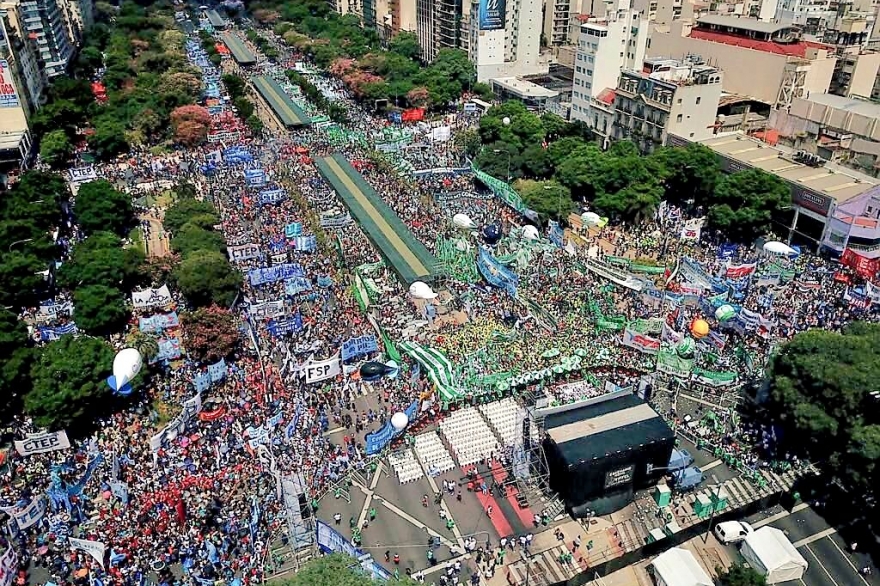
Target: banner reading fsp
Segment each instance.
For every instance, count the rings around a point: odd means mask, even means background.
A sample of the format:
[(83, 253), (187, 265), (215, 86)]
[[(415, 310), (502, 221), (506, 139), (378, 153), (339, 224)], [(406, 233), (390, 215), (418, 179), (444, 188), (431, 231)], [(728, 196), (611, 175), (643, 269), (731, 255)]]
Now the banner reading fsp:
[(501, 30), (505, 29), (506, 12), (506, 0), (480, 0), (479, 7), (479, 29), (482, 31), (497, 30)]
[(313, 383), (332, 378), (341, 373), (340, 359), (338, 356), (327, 360), (307, 364), (302, 367), (305, 377), (307, 383)]

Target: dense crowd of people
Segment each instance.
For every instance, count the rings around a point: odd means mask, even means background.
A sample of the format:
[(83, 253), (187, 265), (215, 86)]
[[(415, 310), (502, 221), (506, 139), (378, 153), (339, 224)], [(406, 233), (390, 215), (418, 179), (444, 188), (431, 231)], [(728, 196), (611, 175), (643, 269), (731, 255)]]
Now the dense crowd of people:
[[(280, 136), (249, 136), (241, 125), (235, 147), (248, 155), (237, 163), (225, 154), (231, 144), (211, 144), (166, 155), (132, 152), (124, 161), (96, 166), (96, 173), (140, 196), (186, 182), (218, 209), (228, 247), (256, 244), (257, 253), (233, 260), (246, 277), (237, 313), (257, 345), (246, 344), (227, 361), (225, 374), (203, 397), (195, 394), (192, 380), (207, 367), (186, 359), (162, 365), (134, 409), (99, 422), (94, 435), (68, 449), (23, 457), (10, 452), (0, 484), (0, 510), (20, 510), (39, 498), (46, 512), (25, 530), (8, 523), (21, 568), (52, 584), (253, 583), (262, 581), (270, 543), (288, 530), (277, 488), (279, 477), (299, 477), (310, 499), (335, 486), (349, 471), (369, 464), (362, 438), (416, 399), (432, 396), (432, 385), (424, 375), (378, 379), (371, 386), (382, 399), (379, 410), (358, 411), (358, 364), (379, 357), (382, 347), (347, 361), (341, 375), (308, 384), (302, 374), (307, 364), (335, 357), (346, 340), (378, 334), (350, 292), (350, 274), (363, 274), (372, 288), (370, 315), (395, 340), (409, 338), (441, 350), (463, 369), (459, 380), (466, 400), (490, 399), (511, 390), (540, 387), (558, 403), (575, 402), (614, 389), (651, 384), (657, 362), (655, 352), (621, 344), (621, 335), (635, 323), (652, 323), (664, 331), (639, 330), (674, 351), (695, 319), (704, 319), (715, 333), (711, 346), (699, 339), (694, 361), (703, 371), (733, 371), (737, 383), (757, 375), (772, 348), (811, 326), (836, 329), (855, 319), (874, 318), (875, 308), (851, 301), (856, 276), (815, 256), (769, 257), (750, 247), (731, 247), (709, 233), (696, 240), (679, 238), (686, 215), (668, 208), (644, 225), (585, 229), (576, 234), (577, 246), (559, 247), (521, 237), (522, 218), (476, 183), (457, 150), (448, 141), (431, 142), (430, 125), (406, 127), (414, 139), (391, 156), (377, 157), (372, 147), (391, 123), (357, 108), (338, 82), (315, 75), (315, 81), (339, 98), (351, 116), (343, 130), (372, 138), (370, 143), (337, 144), (325, 128), (302, 129)], [(336, 152), (357, 164), (364, 177), (427, 248), (437, 254), (442, 243), (453, 243), (455, 262), (473, 264), (478, 247), (489, 246), (496, 258), (508, 258), (519, 279), (515, 293), (485, 285), (474, 267), (472, 281), (445, 280), (430, 312), (412, 301), (379, 254), (314, 165), (313, 159)], [(716, 318), (697, 297), (717, 297), (718, 291), (694, 293), (679, 264), (686, 257), (729, 292), (722, 300), (761, 317), (735, 329)], [(775, 458), (766, 428), (707, 427), (706, 441), (722, 449), (735, 449), (751, 467)], [(642, 279), (641, 291), (615, 285), (591, 266), (613, 257), (647, 259), (668, 271)], [(197, 414), (155, 443), (168, 418), (153, 407), (155, 399), (169, 405), (183, 405), (199, 396)], [(296, 289), (283, 279), (252, 286), (248, 271), (289, 264), (300, 268)], [(92, 551), (70, 550), (70, 537), (105, 545), (99, 561)], [(454, 134), (477, 123), (470, 114), (441, 120)], [(331, 426), (348, 428), (344, 440), (336, 444), (322, 434)], [(21, 417), (13, 424), (16, 438), (38, 430)], [(754, 264), (746, 278), (728, 279), (729, 267)], [(393, 171), (401, 158), (420, 174), (405, 176)], [(484, 239), (480, 231), (489, 224), (500, 226), (500, 238)], [(249, 185), (245, 170), (262, 169), (266, 180)], [(456, 213), (470, 217), (475, 227), (463, 229), (451, 221)], [(574, 355), (581, 367), (552, 370)], [(281, 190), (283, 196), (262, 202), (262, 191)], [(279, 67), (263, 62), (257, 71), (278, 75)], [(552, 374), (535, 380), (520, 375), (549, 369)], [(502, 372), (517, 380), (481, 382)], [(658, 302), (645, 292), (665, 289)], [(404, 371), (412, 372), (415, 364), (405, 357)], [(176, 298), (174, 308), (186, 309), (185, 300)]]

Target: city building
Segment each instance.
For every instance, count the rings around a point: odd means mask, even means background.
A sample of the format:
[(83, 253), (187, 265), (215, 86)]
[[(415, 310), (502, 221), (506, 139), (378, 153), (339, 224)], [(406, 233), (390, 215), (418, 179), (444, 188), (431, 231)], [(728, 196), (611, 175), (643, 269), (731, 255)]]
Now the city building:
[[(722, 170), (729, 173), (754, 168), (773, 174), (786, 181), (791, 186), (792, 202), (791, 216), (780, 227), (780, 233), (783, 227), (787, 228), (786, 239), (806, 243), (824, 243), (832, 239), (829, 230), (835, 230), (834, 242), (843, 233), (842, 228), (831, 222), (839, 208), (842, 213), (851, 206), (841, 207), (849, 202), (858, 201), (865, 202), (865, 197), (880, 197), (877, 179), (840, 166), (811, 157), (783, 146), (771, 144), (743, 134), (713, 136), (699, 142), (712, 150), (718, 155)], [(669, 133), (667, 142), (668, 146), (685, 146), (693, 141)], [(880, 228), (877, 228), (877, 248), (873, 253), (880, 256)], [(869, 213), (867, 203), (864, 212), (872, 214), (880, 208), (871, 205)], [(871, 245), (866, 245), (857, 252), (865, 256)], [(841, 240), (835, 250), (843, 251), (843, 241)], [(859, 230), (859, 238), (867, 236)], [(850, 212), (850, 223), (855, 223)], [(880, 222), (874, 222), (875, 229)]]
[(540, 54), (540, 42), (542, 15), (542, 0), (474, 0), (470, 3), (467, 14), (467, 49), (469, 57), (476, 67), (478, 81), (485, 82), (493, 78), (541, 74), (549, 71), (549, 61)]
[(825, 93), (829, 90), (837, 61), (834, 47), (819, 42), (804, 40), (797, 27), (763, 22), (753, 19), (711, 15), (700, 18), (694, 25), (683, 21), (674, 21), (666, 31), (655, 28), (651, 35), (647, 53), (649, 57), (684, 57), (694, 55), (717, 66), (725, 72), (725, 91), (749, 97), (781, 108), (787, 108), (793, 99), (815, 93)]
[(0, 8), (7, 11), (9, 23), (19, 36), (34, 42), (41, 69), (48, 79), (66, 74), (69, 62), (73, 54), (73, 46), (70, 39), (65, 15), (60, 6), (58, 0), (5, 0), (0, 4)]
[(83, 40), (83, 33), (94, 24), (94, 0), (62, 0), (62, 6), (65, 16), (65, 21), (69, 36), (77, 45), (81, 44)]
[(851, 99), (829, 94), (815, 94), (807, 98), (796, 98), (788, 110), (776, 110), (771, 113), (769, 126), (778, 133), (780, 141), (796, 150), (802, 150), (832, 162), (838, 163), (876, 177), (880, 174), (880, 104), (864, 100)]
[(376, 0), (376, 6), (377, 30), (381, 39), (388, 40), (401, 31), (416, 32), (416, 0)]
[(361, 0), (328, 0), (328, 3), (331, 9), (343, 16), (350, 14), (355, 16), (359, 19), (363, 20), (363, 6)]
[(551, 112), (565, 119), (569, 119), (572, 95), (572, 70), (558, 65), (553, 65), (547, 74), (520, 77), (492, 78), (490, 83), (497, 100), (502, 101), (511, 99), (520, 101), (528, 108), (537, 112)]
[(0, 175), (7, 175), (14, 170), (27, 167), (31, 155), (32, 143), (27, 118), (27, 113), (19, 91), (18, 80), (8, 59), (0, 57)]
[(590, 19), (580, 25), (574, 69), (571, 116), (573, 120), (580, 120), (592, 127), (597, 123), (601, 114), (591, 112), (595, 108), (602, 110), (608, 105), (597, 100), (606, 89), (615, 89), (621, 71), (640, 69), (644, 61), (649, 31), (648, 21), (636, 11), (629, 8), (629, 2), (619, 1), (603, 18)]
[(20, 36), (17, 30), (11, 26), (8, 10), (0, 9), (0, 58), (5, 59), (8, 65), (7, 74), (13, 78), (19, 102), (26, 114), (30, 115), (43, 103), (46, 86), (46, 78), (39, 65), (38, 56), (36, 52), (36, 42), (29, 38)]
[(611, 135), (612, 140), (631, 140), (645, 153), (665, 144), (668, 134), (673, 134), (697, 141), (711, 137), (717, 130), (717, 113), (722, 91), (723, 74), (718, 68), (693, 61), (689, 62), (670, 59), (646, 59), (642, 71), (622, 71), (614, 93), (614, 116)]

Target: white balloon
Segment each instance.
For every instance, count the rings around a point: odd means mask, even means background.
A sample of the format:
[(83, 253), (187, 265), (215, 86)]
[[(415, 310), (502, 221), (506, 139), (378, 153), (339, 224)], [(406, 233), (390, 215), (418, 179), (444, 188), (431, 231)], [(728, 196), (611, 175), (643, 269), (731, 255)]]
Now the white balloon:
[(138, 374), (142, 367), (143, 361), (141, 354), (136, 348), (125, 348), (115, 356), (113, 364), (113, 375), (115, 378), (118, 390), (133, 379)]
[(420, 299), (433, 299), (437, 297), (437, 294), (425, 282), (417, 281), (411, 284), (409, 288), (409, 292), (412, 297)]
[(601, 217), (597, 214), (593, 212), (587, 212), (582, 214), (581, 218), (584, 223), (591, 226), (598, 225), (601, 221)]
[(464, 214), (459, 213), (453, 216), (453, 222), (456, 226), (467, 229), (475, 228), (475, 225), (471, 218)]
[(512, 120), (508, 117), (504, 117), (502, 120), (502, 121), (505, 126), (510, 125), (511, 121)]
[(391, 419), (391, 424), (394, 429), (399, 432), (403, 430), (407, 426), (409, 422), (408, 418), (406, 414), (402, 412), (398, 412), (393, 415)]
[(538, 229), (531, 225), (528, 225), (523, 228), (522, 234), (525, 239), (532, 240), (536, 240), (539, 238), (539, 234)]
[(771, 241), (764, 244), (763, 249), (766, 252), (774, 254), (786, 255), (794, 253), (795, 251), (783, 242), (775, 241)]

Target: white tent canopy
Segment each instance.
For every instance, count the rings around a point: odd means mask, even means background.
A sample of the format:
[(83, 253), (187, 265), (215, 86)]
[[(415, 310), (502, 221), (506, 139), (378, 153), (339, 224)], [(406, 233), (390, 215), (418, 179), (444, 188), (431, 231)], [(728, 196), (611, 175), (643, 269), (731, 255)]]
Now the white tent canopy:
[(682, 548), (673, 548), (660, 555), (652, 562), (655, 572), (657, 586), (713, 586), (713, 581), (690, 551)]
[(774, 584), (802, 578), (808, 567), (808, 563), (781, 530), (772, 527), (766, 526), (747, 536), (742, 546), (741, 553), (751, 566), (766, 576), (767, 584)]

